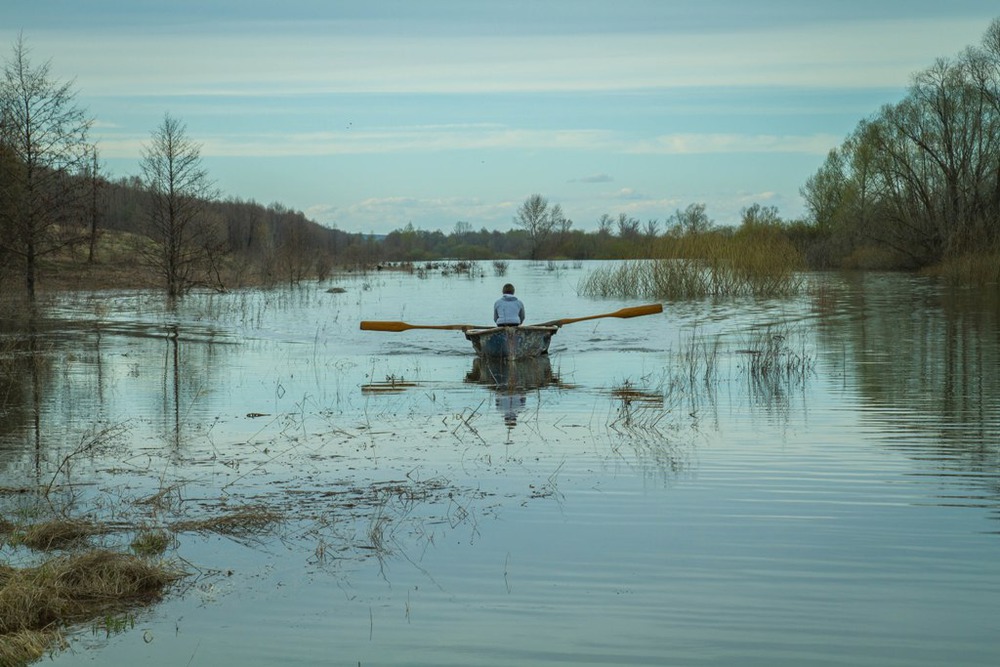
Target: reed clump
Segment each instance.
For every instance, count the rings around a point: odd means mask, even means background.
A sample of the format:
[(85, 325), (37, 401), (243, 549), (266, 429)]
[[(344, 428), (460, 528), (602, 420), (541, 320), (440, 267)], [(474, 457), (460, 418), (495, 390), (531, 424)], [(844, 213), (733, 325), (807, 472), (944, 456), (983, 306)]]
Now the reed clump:
[(793, 387), (802, 387), (814, 372), (815, 361), (805, 348), (800, 335), (788, 327), (779, 326), (766, 328), (752, 332), (748, 347), (737, 351), (749, 358), (745, 366), (746, 376), (750, 386), (756, 395), (774, 398), (786, 395)]
[(249, 506), (239, 508), (227, 513), (202, 519), (183, 520), (174, 523), (171, 527), (175, 532), (210, 532), (237, 537), (244, 537), (257, 535), (266, 531), (283, 520), (282, 514), (272, 509), (261, 506)]
[(71, 548), (85, 543), (89, 538), (107, 532), (103, 526), (86, 521), (80, 520), (59, 518), (29, 526), (15, 536), (15, 541), (32, 549), (43, 551)]
[(143, 556), (158, 556), (164, 553), (174, 541), (173, 536), (166, 531), (158, 529), (144, 529), (137, 534), (130, 544), (132, 551), (138, 555)]
[(939, 265), (925, 273), (940, 277), (950, 284), (958, 286), (970, 286), (981, 287), (1000, 284), (1000, 249), (995, 249), (976, 252), (968, 252), (945, 258)]
[(58, 643), (59, 639), (58, 633), (52, 630), (24, 630), (0, 635), (0, 665), (18, 667), (32, 663), (42, 658), (52, 645)]
[(55, 558), (33, 567), (15, 568), (5, 565), (0, 572), (0, 665), (23, 665), (38, 659), (59, 639), (59, 628), (68, 624), (96, 620), (104, 615), (158, 600), (169, 585), (184, 575), (180, 570), (135, 556), (102, 549), (96, 549)]
[(597, 269), (582, 280), (578, 291), (588, 296), (627, 298), (638, 297), (673, 300), (713, 297), (751, 296), (760, 298), (795, 295), (804, 284), (798, 271), (805, 265), (801, 253), (781, 234), (764, 226), (742, 228), (732, 235), (716, 233), (696, 234), (663, 239), (655, 251), (656, 259), (628, 261)]

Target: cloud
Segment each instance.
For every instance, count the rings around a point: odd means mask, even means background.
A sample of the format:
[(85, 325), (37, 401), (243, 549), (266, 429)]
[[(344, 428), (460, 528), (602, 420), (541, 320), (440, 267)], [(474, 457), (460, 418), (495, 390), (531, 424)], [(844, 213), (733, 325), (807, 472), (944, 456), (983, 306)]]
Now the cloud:
[(647, 197), (631, 188), (623, 188), (614, 193), (613, 198), (623, 200), (645, 200)]
[(37, 51), (52, 56), (54, 66), (95, 95), (249, 95), (265, 97), (325, 93), (475, 93), (642, 90), (710, 86), (840, 88), (900, 87), (917, 70), (930, 65), (927, 54), (949, 55), (980, 39), (987, 25), (981, 18), (859, 20), (756, 26), (695, 27), (690, 33), (674, 33), (670, 28), (608, 31), (550, 34), (507, 31), (491, 34), (417, 30), (418, 26), (385, 26), (330, 20), (311, 22), (234, 22), (215, 34), (183, 27), (152, 29), (37, 30), (30, 38)]
[(492, 228), (510, 228), (515, 204), (508, 202), (487, 202), (478, 198), (462, 197), (429, 198), (409, 197), (378, 197), (360, 200), (343, 206), (323, 205), (313, 206), (303, 212), (310, 218), (327, 225), (350, 231), (385, 233), (404, 228), (411, 223), (415, 229), (434, 230), (451, 230), (458, 221), (472, 221), (475, 229), (482, 225)]
[(604, 173), (578, 178), (570, 179), (569, 183), (591, 183), (589, 184), (608, 183), (613, 182), (614, 179), (609, 175)]
[[(831, 134), (779, 135), (699, 133), (671, 134), (639, 138), (610, 130), (592, 129), (538, 129), (516, 128), (499, 125), (440, 125), (391, 127), (331, 132), (261, 132), (249, 134), (219, 133), (204, 137), (188, 133), (202, 146), (202, 156), (259, 157), (279, 157), (381, 154), (486, 150), (562, 150), (619, 154), (655, 154), (666, 155), (722, 153), (799, 153), (825, 155), (843, 139)], [(150, 135), (117, 134), (113, 126), (106, 126), (94, 133), (103, 154), (109, 157), (132, 158), (137, 157)], [(603, 173), (570, 180), (579, 183), (610, 183), (615, 179)]]
[(636, 141), (622, 151), (629, 153), (677, 154), (738, 153), (803, 153), (823, 155), (842, 141), (842, 137), (822, 133), (806, 135), (769, 135), (755, 134), (688, 133), (662, 135), (648, 139), (641, 139)]

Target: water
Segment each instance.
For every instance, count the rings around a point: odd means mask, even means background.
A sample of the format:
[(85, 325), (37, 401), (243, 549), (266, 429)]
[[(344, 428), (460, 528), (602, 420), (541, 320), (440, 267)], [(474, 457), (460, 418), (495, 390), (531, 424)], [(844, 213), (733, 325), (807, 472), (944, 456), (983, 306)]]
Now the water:
[[(1000, 525), (1000, 379), (1000, 311), (996, 295), (949, 291), (925, 279), (899, 275), (810, 275), (802, 298), (665, 304), (664, 314), (633, 319), (606, 318), (566, 325), (553, 340), (548, 365), (518, 368), (518, 381), (498, 388), (471, 355), (471, 345), (455, 331), (362, 332), (360, 320), (400, 320), (415, 324), (487, 323), (502, 282), (514, 282), (533, 322), (611, 312), (641, 303), (578, 297), (576, 284), (594, 265), (514, 263), (502, 279), (483, 263), (484, 276), (378, 273), (337, 278), (345, 293), (327, 293), (329, 285), (191, 297), (170, 311), (156, 294), (101, 293), (59, 297), (45, 304), (31, 341), (20, 335), (14, 367), (5, 381), (0, 433), (0, 500), (11, 514), (27, 501), (13, 490), (53, 483), (55, 497), (81, 511), (116, 519), (124, 528), (103, 541), (127, 545), (134, 522), (161, 525), (248, 505), (275, 507), (287, 519), (269, 531), (243, 536), (182, 532), (167, 556), (185, 560), (192, 574), (162, 601), (133, 615), (134, 626), (115, 634), (81, 627), (54, 664), (247, 665), (558, 665), (994, 665), (1000, 658)], [(755, 366), (764, 344), (777, 341), (782, 367), (764, 372)], [(166, 489), (170, 503), (160, 511), (136, 502)], [(81, 452), (101, 429), (113, 429), (104, 446)], [(33, 557), (7, 545), (9, 561)]]

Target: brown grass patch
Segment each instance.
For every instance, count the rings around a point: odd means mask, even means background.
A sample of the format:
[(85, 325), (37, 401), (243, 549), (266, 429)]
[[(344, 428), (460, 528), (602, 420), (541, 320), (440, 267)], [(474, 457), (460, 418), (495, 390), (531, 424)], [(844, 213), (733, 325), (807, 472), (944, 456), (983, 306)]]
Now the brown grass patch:
[(101, 526), (84, 521), (64, 519), (57, 519), (30, 526), (18, 537), (18, 542), (32, 549), (45, 551), (75, 547), (85, 542), (90, 537), (105, 533), (106, 529)]
[(57, 632), (45, 630), (25, 630), (8, 634), (0, 635), (0, 665), (7, 667), (18, 667), (32, 663), (42, 658), (47, 650), (60, 639)]
[(175, 522), (171, 527), (175, 532), (212, 532), (230, 536), (243, 537), (262, 533), (283, 520), (282, 514), (268, 508), (256, 506), (247, 506), (218, 516), (201, 519), (187, 520)]
[(133, 556), (104, 550), (91, 550), (83, 553), (55, 558), (38, 566), (19, 569), (4, 566), (0, 577), (0, 665), (21, 665), (38, 659), (59, 636), (57, 630), (66, 624), (96, 619), (105, 614), (152, 602), (159, 599), (166, 587), (184, 575), (180, 571)]
[(36, 567), (26, 568), (9, 573), (0, 595), (0, 634), (44, 629), (70, 622), (86, 620), (107, 612), (154, 601), (159, 598), (166, 586), (180, 577), (182, 573), (137, 557), (105, 550), (91, 550), (86, 552), (53, 559)]

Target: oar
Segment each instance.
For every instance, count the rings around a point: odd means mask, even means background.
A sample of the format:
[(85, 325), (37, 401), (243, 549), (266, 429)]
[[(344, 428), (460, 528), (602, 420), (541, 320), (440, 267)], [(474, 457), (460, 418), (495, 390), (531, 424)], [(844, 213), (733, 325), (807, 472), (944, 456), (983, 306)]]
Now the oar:
[(360, 326), (361, 330), (365, 330), (395, 332), (400, 332), (412, 329), (458, 330), (492, 328), (490, 327), (462, 324), (438, 325), (424, 325), (410, 324), (398, 321), (361, 321)]
[(550, 321), (534, 326), (556, 326), (560, 327), (566, 324), (588, 320), (600, 318), (614, 317), (619, 318), (628, 318), (660, 313), (663, 309), (661, 304), (652, 304), (648, 305), (624, 308), (614, 312), (576, 318), (567, 318)]

